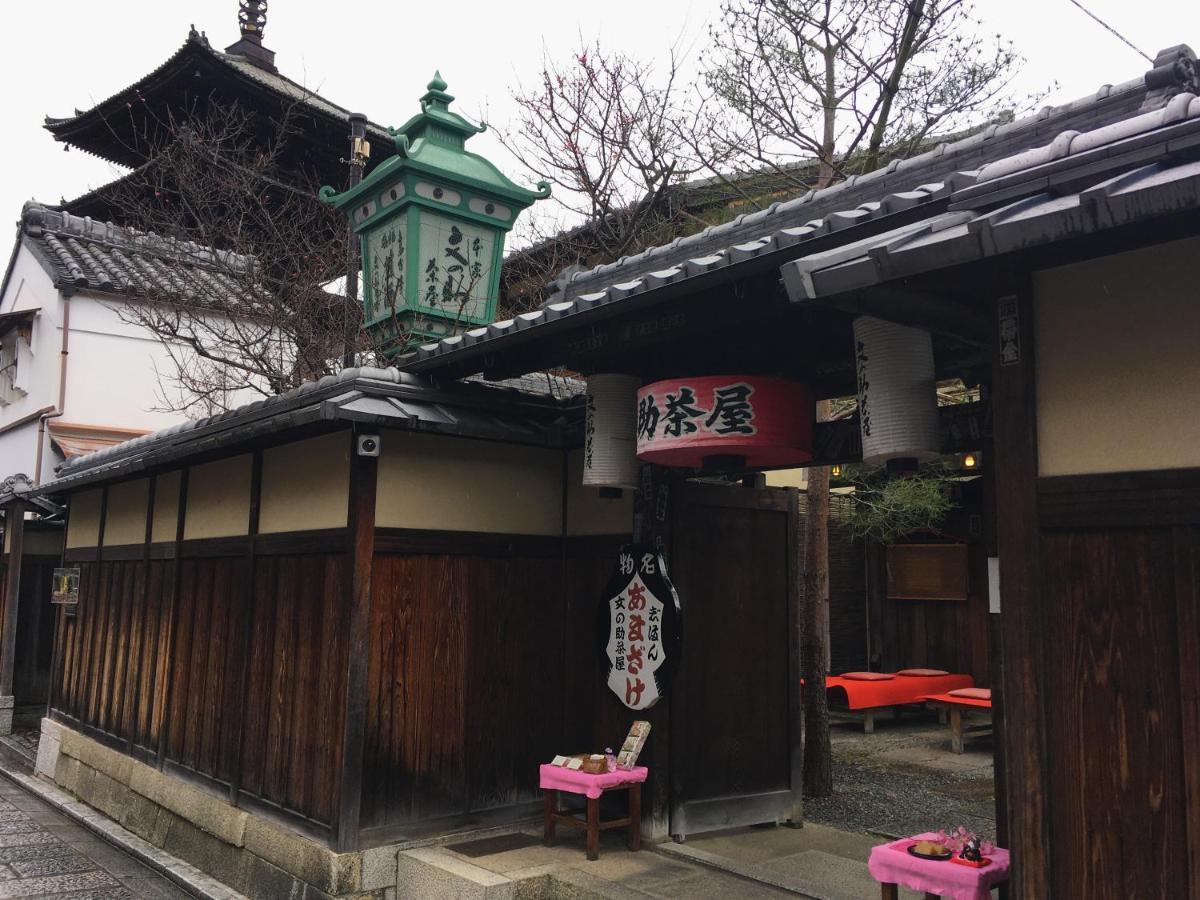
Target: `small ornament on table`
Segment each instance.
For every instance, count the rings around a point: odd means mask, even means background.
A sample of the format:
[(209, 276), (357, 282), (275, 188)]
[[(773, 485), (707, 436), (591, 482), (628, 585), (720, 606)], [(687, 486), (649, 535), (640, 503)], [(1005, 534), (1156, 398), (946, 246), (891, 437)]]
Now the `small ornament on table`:
[(607, 771), (612, 772), (616, 770), (617, 766), (617, 759), (611, 747), (605, 747), (605, 754)]
[(983, 858), (981, 847), (981, 838), (977, 835), (973, 835), (967, 839), (963, 846), (960, 855), (961, 858), (970, 862), (977, 863), (982, 862)]

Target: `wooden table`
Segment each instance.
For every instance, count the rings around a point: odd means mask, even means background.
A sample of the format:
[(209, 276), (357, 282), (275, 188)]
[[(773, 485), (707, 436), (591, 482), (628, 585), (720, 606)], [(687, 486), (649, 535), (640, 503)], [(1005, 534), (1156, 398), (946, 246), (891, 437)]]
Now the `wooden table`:
[[(599, 831), (627, 827), (627, 846), (633, 852), (641, 849), (641, 787), (649, 771), (644, 767), (636, 767), (632, 770), (593, 775), (544, 764), (540, 772), (540, 783), (544, 796), (544, 842), (548, 847), (556, 841), (556, 828), (559, 823), (585, 830), (587, 860), (597, 860), (599, 855)], [(599, 813), (599, 799), (606, 791), (628, 790), (628, 812), (625, 817), (601, 821)], [(586, 799), (586, 819), (581, 819), (570, 813), (559, 809), (559, 791), (585, 795)]]
[(996, 848), (987, 855), (991, 862), (983, 868), (970, 868), (948, 861), (925, 860), (908, 855), (907, 848), (918, 841), (932, 839), (934, 834), (922, 834), (873, 847), (868, 863), (870, 874), (880, 883), (882, 900), (897, 900), (899, 884), (924, 893), (926, 900), (948, 897), (954, 900), (990, 900), (990, 890), (1008, 880), (1010, 861), (1008, 850)]

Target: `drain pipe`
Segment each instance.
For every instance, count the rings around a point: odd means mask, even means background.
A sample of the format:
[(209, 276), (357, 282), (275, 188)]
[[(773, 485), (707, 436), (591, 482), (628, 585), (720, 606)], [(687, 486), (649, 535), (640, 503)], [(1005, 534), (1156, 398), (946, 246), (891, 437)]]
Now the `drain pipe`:
[(70, 315), (70, 302), (74, 290), (65, 286), (62, 292), (63, 302), (62, 337), (60, 355), (60, 367), (58, 401), (56, 407), (40, 417), (34, 476), (33, 481), (34, 485), (40, 485), (42, 481), (41, 476), (47, 421), (52, 418), (61, 417), (64, 413), (67, 382), (69, 347)]

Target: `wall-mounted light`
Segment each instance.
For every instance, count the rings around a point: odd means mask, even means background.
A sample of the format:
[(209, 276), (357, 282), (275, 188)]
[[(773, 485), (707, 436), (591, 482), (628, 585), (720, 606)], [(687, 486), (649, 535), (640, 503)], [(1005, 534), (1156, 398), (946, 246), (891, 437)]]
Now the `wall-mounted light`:
[(831, 476), (835, 478), (840, 478), (842, 474), (842, 465), (834, 465), (831, 469)]

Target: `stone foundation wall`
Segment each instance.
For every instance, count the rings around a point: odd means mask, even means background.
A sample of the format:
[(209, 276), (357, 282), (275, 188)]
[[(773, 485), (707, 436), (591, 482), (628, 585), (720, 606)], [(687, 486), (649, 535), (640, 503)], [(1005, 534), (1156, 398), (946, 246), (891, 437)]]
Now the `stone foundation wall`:
[(398, 846), (387, 846), (359, 852), (337, 854), (323, 845), (235, 806), (212, 794), (144, 764), (47, 718), (43, 719), (36, 772), (153, 845), (189, 863), (254, 900), (394, 900), (397, 896)]

